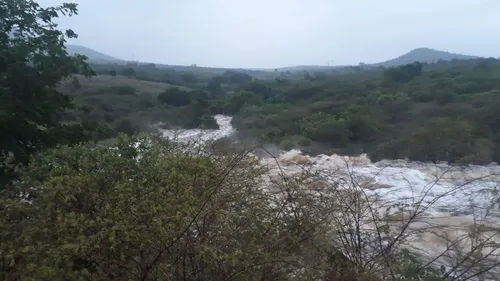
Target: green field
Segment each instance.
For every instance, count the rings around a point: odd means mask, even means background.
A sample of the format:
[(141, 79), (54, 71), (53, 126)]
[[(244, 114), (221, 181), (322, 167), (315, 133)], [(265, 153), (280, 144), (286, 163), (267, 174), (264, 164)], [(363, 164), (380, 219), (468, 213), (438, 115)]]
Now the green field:
[[(130, 78), (123, 76), (119, 76), (99, 75), (88, 78), (82, 75), (77, 74), (72, 77), (76, 77), (81, 85), (81, 88), (77, 88), (76, 91), (93, 91), (93, 90), (111, 87), (120, 87), (125, 86), (134, 88), (139, 93), (143, 93), (158, 94), (165, 91), (167, 89), (174, 87), (180, 88), (184, 90), (188, 90), (188, 88), (180, 86), (172, 85), (167, 83), (139, 80), (134, 78)], [(62, 87), (65, 88), (72, 88), (72, 79), (68, 78), (65, 82), (64, 80)], [(76, 90), (73, 86), (73, 91)]]

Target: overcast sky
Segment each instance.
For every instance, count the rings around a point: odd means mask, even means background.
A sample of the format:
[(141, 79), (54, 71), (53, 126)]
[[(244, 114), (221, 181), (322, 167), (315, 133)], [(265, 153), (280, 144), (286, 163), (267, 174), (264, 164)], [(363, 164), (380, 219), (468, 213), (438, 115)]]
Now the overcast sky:
[[(170, 64), (228, 67), (262, 67), (269, 68), (298, 65), (326, 65), (329, 60), (337, 65), (378, 62), (393, 58), (418, 47), (426, 47), (458, 53), (491, 57), (500, 57), (500, 0), (274, 0), (75, 0), (66, 2), (79, 2), (79, 16), (59, 20), (61, 28), (71, 28), (79, 34), (79, 38), (69, 43), (82, 45), (121, 59)], [(43, 5), (52, 5), (62, 2), (53, 0), (38, 0)]]

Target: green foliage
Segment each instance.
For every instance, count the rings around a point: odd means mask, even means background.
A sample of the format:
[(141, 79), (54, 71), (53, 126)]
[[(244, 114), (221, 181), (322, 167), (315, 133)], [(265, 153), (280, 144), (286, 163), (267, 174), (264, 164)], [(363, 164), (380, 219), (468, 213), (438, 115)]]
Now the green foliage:
[(222, 74), (212, 78), (213, 81), (218, 83), (221, 84), (243, 84), (252, 81), (252, 77), (250, 75), (236, 71), (228, 70)]
[(157, 98), (160, 102), (177, 107), (189, 105), (192, 102), (188, 93), (180, 90), (177, 88), (171, 88), (160, 94)]
[(290, 140), (286, 139), (284, 140), (280, 143), (280, 147), (285, 150), (290, 150), (294, 148), (295, 148), (295, 146), (293, 142)]
[(397, 257), (398, 261), (399, 271), (401, 272), (399, 280), (410, 281), (443, 281), (443, 278), (438, 270), (433, 268), (423, 268), (420, 262), (417, 257), (408, 250), (405, 249), (400, 252)]
[(234, 71), (227, 71), (222, 75), (226, 77), (227, 77), (227, 82), (230, 84), (240, 84), (247, 83), (251, 81), (252, 81), (252, 77), (250, 75)]
[(130, 78), (135, 78), (137, 74), (136, 75), (136, 71), (132, 68), (126, 68), (122, 70), (122, 75)]
[(300, 261), (300, 257), (292, 251), (309, 228), (306, 224), (298, 228), (298, 223), (318, 223), (319, 220), (285, 216), (281, 222), (275, 221), (281, 206), (272, 207), (271, 198), (256, 188), (261, 171), (242, 162), (243, 156), (238, 154), (225, 154), (199, 155), (181, 152), (182, 148), (160, 139), (143, 137), (129, 138), (121, 136), (117, 141), (114, 149), (92, 145), (80, 145), (72, 148), (63, 147), (38, 155), (31, 164), (23, 183), (32, 186), (29, 196), (30, 204), (14, 199), (1, 199), (10, 207), (1, 209), (2, 233), (1, 255), (4, 262), (0, 271), (2, 279), (41, 280), (196, 280), (201, 277), (213, 280), (256, 280), (270, 270), (282, 276), (292, 273), (290, 266)]
[(437, 94), (435, 99), (438, 105), (442, 106), (448, 104), (455, 102), (457, 98), (456, 94), (449, 92), (444, 92)]
[[(300, 188), (306, 183), (298, 179), (275, 184), (274, 188), (287, 196), (276, 197), (262, 189), (261, 175), (267, 171), (244, 152), (236, 152), (224, 145), (220, 147), (215, 143), (200, 148), (195, 145), (184, 145), (145, 135), (130, 137), (121, 135), (111, 147), (91, 144), (60, 147), (35, 156), (21, 182), (14, 189), (4, 190), (1, 199), (0, 220), (2, 240), (0, 247), (0, 279), (11, 280), (197, 280), (201, 278), (215, 280), (381, 280), (362, 264), (351, 261), (338, 250), (333, 232), (332, 208), (339, 208), (335, 202), (347, 198), (318, 197)], [(391, 268), (409, 280), (434, 280), (435, 272), (430, 269), (421, 269), (418, 260), (408, 252), (392, 257), (399, 262)]]
[[(238, 152), (229, 147), (215, 143), (201, 146), (175, 143), (156, 137), (144, 135), (129, 137), (121, 134), (111, 146), (84, 144), (71, 147), (63, 146), (36, 155), (19, 183), (14, 188), (2, 191), (0, 217), (2, 242), (0, 246), (0, 278), (4, 280), (269, 280), (380, 280), (366, 265), (352, 261), (339, 251), (335, 242), (333, 209), (339, 206), (335, 201), (347, 198), (318, 197), (301, 188), (306, 183), (299, 179), (290, 179), (286, 182), (278, 182), (272, 187), (286, 195), (277, 197), (263, 189), (261, 177), (267, 171), (244, 151)], [(432, 277), (433, 270), (416, 270), (420, 264), (411, 254), (403, 252), (394, 266), (394, 273), (410, 278)], [(431, 279), (404, 279), (409, 280), (435, 280)]]
[(218, 95), (220, 93), (221, 89), (221, 83), (215, 79), (213, 79), (209, 81), (207, 85), (207, 89), (214, 97)]
[[(310, 174), (271, 183), (274, 194), (263, 188), (262, 175), (269, 172), (245, 152), (235, 152), (224, 143), (202, 145), (173, 143), (157, 136), (133, 135), (161, 121), (167, 127), (218, 128), (210, 112), (235, 114), (235, 124), (243, 131), (247, 129), (265, 140), (278, 143), (285, 149), (308, 147), (318, 143), (346, 149), (353, 144), (363, 144), (368, 150), (395, 157), (408, 157), (413, 160), (488, 163), (497, 154), (500, 141), (498, 105), (498, 66), (495, 60), (481, 61), (473, 66), (453, 70), (431, 69), (425, 74), (418, 63), (380, 72), (363, 72), (361, 66), (346, 76), (317, 72), (296, 80), (288, 73), (270, 81), (255, 80), (244, 72), (227, 71), (201, 76), (185, 71), (160, 70), (155, 64), (99, 67), (100, 74), (191, 85), (195, 88), (186, 91), (170, 87), (158, 95), (124, 85), (87, 88), (73, 73), (93, 74), (82, 57), (68, 57), (63, 34), (51, 20), (62, 14), (75, 15), (76, 3), (45, 9), (30, 0), (0, 2), (0, 83), (0, 160), (2, 186), (19, 173), (20, 179), (0, 190), (0, 280), (347, 280), (383, 280), (372, 269), (386, 272), (389, 258), (399, 263), (390, 272), (407, 280), (437, 280), (438, 273), (431, 269), (422, 269), (416, 257), (405, 251), (388, 254), (380, 264), (372, 260), (364, 265), (361, 249), (356, 247), (353, 260), (343, 252), (339, 237), (352, 235), (338, 221), (339, 206), (349, 198), (335, 193), (318, 196), (307, 189), (305, 179), (315, 179)], [(72, 98), (59, 92), (59, 82), (71, 76)], [(84, 142), (88, 140), (101, 141), (117, 136), (110, 146)], [(69, 29), (64, 36), (77, 37)], [(20, 170), (17, 164), (29, 164)]]
[(319, 114), (312, 115), (303, 119), (302, 120), (300, 125), (302, 134), (312, 139), (320, 141), (328, 141), (334, 143), (338, 146), (345, 146), (349, 141), (350, 133), (349, 129), (348, 122), (343, 116), (337, 115), (326, 115), (322, 113), (317, 113)]
[(260, 97), (254, 93), (252, 92), (246, 91), (242, 91), (240, 92), (234, 93), (227, 96), (227, 102), (224, 111), (229, 114), (237, 113), (239, 110), (245, 106), (259, 104), (262, 102)]
[(198, 81), (198, 79), (194, 74), (190, 73), (185, 73), (181, 75), (182, 79), (187, 83), (197, 83)]
[(130, 136), (136, 133), (137, 131), (132, 122), (130, 119), (121, 119), (117, 124), (115, 128), (116, 131), (124, 133)]
[[(490, 161), (500, 161), (498, 154), (500, 147), (496, 132), (500, 129), (499, 101), (500, 77), (500, 61), (488, 60), (486, 68), (483, 61), (471, 60), (422, 65), (417, 63), (386, 70), (367, 70), (344, 74), (323, 74), (327, 76), (320, 79), (292, 79), (285, 84), (274, 81), (255, 80), (234, 89), (218, 101), (218, 112), (234, 114), (234, 123), (238, 130), (259, 138), (265, 142), (271, 142), (284, 147), (295, 147), (300, 144), (293, 140), (298, 135), (310, 140), (312, 145), (302, 148), (307, 152), (317, 151), (314, 146), (335, 148), (340, 153), (355, 153), (366, 152), (376, 159), (384, 158), (409, 158), (424, 161), (442, 161), (476, 163), (486, 163)], [(431, 143), (433, 148), (426, 149)]]
[(421, 75), (422, 73), (422, 63), (416, 62), (414, 63), (405, 65), (388, 69), (388, 70), (384, 71), (384, 78), (390, 81), (404, 83), (406, 83), (410, 81), (414, 78)]
[[(12, 170), (3, 165), (9, 159), (13, 159), (14, 163), (27, 163), (30, 154), (43, 148), (52, 146), (61, 142), (80, 142), (86, 139), (73, 139), (75, 135), (84, 136), (85, 134), (73, 134), (81, 127), (77, 124), (72, 125), (68, 124), (62, 125), (60, 121), (67, 110), (76, 108), (68, 96), (57, 91), (57, 84), (63, 79), (74, 73), (81, 72), (87, 75), (93, 74), (85, 62), (85, 57), (79, 56), (72, 57), (67, 54), (65, 47), (65, 38), (75, 38), (76, 34), (71, 30), (61, 31), (56, 29), (57, 25), (52, 21), (61, 14), (71, 16), (77, 13), (76, 4), (65, 4), (55, 7), (42, 8), (35, 2), (31, 0), (21, 0), (17, 1), (3, 1), (0, 5), (1, 16), (0, 25), (0, 145), (0, 186), (14, 175)], [(59, 139), (54, 138), (51, 133), (57, 131)], [(80, 85), (73, 79), (75, 88)]]
[[(419, 151), (426, 144), (411, 140), (413, 133), (429, 130), (433, 119), (444, 117), (446, 121), (439, 126), (450, 127), (456, 118), (469, 124), (471, 128), (471, 141), (488, 145), (479, 151), (474, 151), (476, 144), (443, 154), (437, 158), (446, 161), (499, 161), (500, 144), (497, 135), (500, 125), (498, 90), (500, 86), (500, 63), (496, 60), (471, 60), (428, 64), (415, 63), (391, 69), (372, 69), (365, 67), (356, 70), (336, 73), (314, 72), (309, 73), (310, 79), (303, 79), (302, 74), (281, 73), (279, 79), (255, 79), (240, 71), (224, 71), (201, 74), (204, 68), (178, 71), (156, 65), (95, 66), (101, 73), (114, 69), (120, 70), (133, 68), (142, 79), (150, 81), (162, 81), (166, 79), (171, 83), (193, 87), (174, 89), (166, 85), (164, 92), (157, 96), (135, 92), (136, 98), (128, 97), (134, 92), (123, 90), (125, 97), (111, 97), (112, 88), (102, 88), (85, 97), (80, 93), (75, 96), (75, 102), (92, 106), (93, 121), (103, 120), (115, 129), (117, 120), (127, 117), (139, 131), (149, 131), (152, 124), (161, 122), (164, 127), (205, 128), (216, 128), (215, 122), (209, 116), (215, 114), (228, 114), (234, 116), (234, 124), (242, 134), (286, 147), (298, 147), (311, 153), (329, 149), (345, 154), (366, 152), (376, 159), (380, 157), (408, 158), (411, 151)], [(197, 83), (188, 84), (182, 77), (186, 73), (197, 74)], [(423, 153), (418, 159), (436, 159)], [(420, 153), (412, 152), (412, 159)], [(306, 140), (299, 144), (299, 137)], [(453, 157), (449, 153), (459, 153)], [(83, 85), (81, 91), (87, 91)], [(437, 138), (429, 134), (429, 138)]]
[(491, 141), (478, 139), (475, 139), (473, 135), (473, 128), (469, 122), (454, 119), (442, 118), (430, 119), (423, 127), (413, 133), (408, 140), (409, 156), (410, 160), (430, 161), (435, 162), (439, 161), (462, 162), (472, 162), (484, 164), (491, 163), (493, 154)]
[(246, 86), (245, 87), (246, 90), (261, 95), (263, 99), (267, 99), (271, 97), (272, 93), (272, 89), (268, 83), (264, 83), (263, 81), (258, 81), (258, 80), (250, 83)]

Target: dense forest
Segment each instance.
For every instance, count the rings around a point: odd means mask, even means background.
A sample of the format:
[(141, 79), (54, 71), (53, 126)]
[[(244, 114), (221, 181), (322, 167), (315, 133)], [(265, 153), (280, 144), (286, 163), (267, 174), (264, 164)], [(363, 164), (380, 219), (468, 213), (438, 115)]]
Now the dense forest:
[[(351, 281), (407, 280), (416, 281), (459, 280), (451, 275), (458, 272), (460, 278), (481, 276), (499, 264), (484, 264), (488, 257), (481, 254), (483, 249), (498, 248), (490, 243), (474, 245), (472, 250), (458, 246), (457, 266), (449, 269), (425, 262), (410, 249), (402, 247), (410, 223), (417, 219), (417, 212), (404, 219), (404, 208), (419, 207), (421, 202), (385, 207), (381, 213), (352, 177), (333, 171), (323, 178), (306, 170), (294, 177), (278, 172), (271, 177), (268, 168), (248, 150), (225, 142), (179, 143), (154, 134), (158, 127), (217, 128), (213, 114), (231, 114), (242, 138), (313, 152), (335, 151), (344, 154), (367, 152), (374, 158), (408, 158), (416, 160), (485, 163), (498, 159), (500, 63), (492, 58), (433, 64), (414, 63), (389, 69), (352, 67), (339, 71), (307, 73), (275, 72), (260, 79), (239, 71), (182, 71), (148, 65), (90, 65), (85, 55), (68, 56), (65, 39), (78, 36), (71, 30), (59, 30), (54, 22), (57, 17), (77, 15), (77, 3), (45, 8), (32, 0), (0, 1), (0, 175), (0, 280), (193, 280), (328, 280)], [(468, 237), (480, 242), (483, 227), (475, 224)], [(347, 183), (346, 188), (339, 188), (339, 182)]]

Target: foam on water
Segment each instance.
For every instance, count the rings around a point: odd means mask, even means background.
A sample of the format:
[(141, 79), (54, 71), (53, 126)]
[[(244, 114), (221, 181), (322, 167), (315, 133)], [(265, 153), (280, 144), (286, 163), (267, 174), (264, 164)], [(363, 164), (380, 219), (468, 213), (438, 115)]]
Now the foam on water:
[[(414, 162), (403, 160), (384, 160), (373, 164), (365, 154), (355, 157), (347, 157), (336, 155), (320, 155), (313, 157), (303, 154), (298, 150), (283, 151), (277, 158), (262, 158), (258, 161), (270, 168), (270, 176), (276, 175), (282, 172), (291, 175), (302, 173), (305, 165), (312, 171), (317, 171), (323, 174), (326, 182), (337, 182), (339, 177), (348, 177), (358, 182), (361, 190), (370, 196), (378, 198), (386, 204), (410, 203), (423, 202), (418, 208), (425, 208), (426, 221), (432, 221), (435, 229), (448, 235), (467, 235), (467, 229), (477, 222), (477, 216), (488, 223), (488, 227), (500, 227), (500, 187), (500, 166), (493, 164), (486, 166), (480, 166), (454, 167), (441, 162), (437, 164)], [(231, 124), (231, 117), (217, 114), (215, 118), (220, 126), (220, 130), (188, 130), (176, 131), (164, 130), (163, 134), (167, 137), (177, 136), (177, 140), (186, 141), (197, 139), (203, 140), (218, 139), (229, 136), (235, 132)], [(412, 238), (412, 246), (423, 254), (427, 252), (430, 258), (444, 247), (446, 243), (435, 234), (426, 231)], [(451, 265), (444, 259), (440, 259), (441, 264)], [(500, 244), (500, 237), (495, 237), (494, 241)], [(413, 224), (411, 228), (420, 228), (419, 224)]]
[[(302, 154), (300, 150), (293, 149), (289, 151), (283, 151), (278, 157), (278, 163), (272, 159), (261, 159), (262, 163), (271, 167), (271, 172), (280, 165), (280, 170), (292, 175), (303, 171), (302, 166), (307, 164), (314, 170), (323, 171), (327, 174), (348, 174), (360, 179), (364, 182), (369, 181), (382, 188), (375, 188), (365, 189), (367, 193), (378, 196), (389, 202), (409, 203), (419, 200), (433, 205), (428, 209), (429, 213), (466, 214), (472, 207), (481, 208), (486, 208), (500, 202), (500, 165), (454, 167), (441, 163), (436, 164), (413, 162), (402, 160), (384, 160), (373, 164), (365, 154), (355, 157), (341, 156), (334, 154), (329, 156), (323, 154), (313, 157)], [(165, 137), (176, 138), (180, 141), (200, 140), (202, 141), (219, 139), (232, 135), (235, 131), (231, 124), (232, 117), (223, 115), (215, 115), (214, 117), (220, 128), (216, 130), (204, 129), (174, 130), (161, 130)], [(434, 201), (438, 196), (439, 200)]]
[[(278, 161), (261, 160), (272, 167), (271, 173), (284, 172), (289, 175), (300, 174), (306, 165), (311, 171), (321, 171), (327, 182), (342, 184), (338, 188), (354, 189), (361, 190), (371, 198), (377, 198), (375, 206), (379, 206), (379, 212), (383, 212), (389, 206), (399, 204), (409, 204), (405, 212), (415, 213), (421, 212), (417, 219), (409, 225), (405, 231), (407, 235), (405, 243), (401, 245), (419, 254), (424, 261), (439, 265), (445, 265), (447, 269), (455, 267), (460, 259), (459, 252), (469, 250), (482, 241), (487, 241), (493, 245), (476, 250), (489, 259), (483, 262), (488, 265), (500, 263), (500, 231), (500, 192), (499, 188), (500, 178), (500, 169), (499, 165), (455, 167), (444, 164), (419, 163), (402, 160), (389, 160), (373, 163), (364, 155), (356, 157), (342, 157), (338, 155), (319, 155), (315, 157), (303, 155), (297, 149), (280, 154)], [(500, 277), (500, 266), (492, 266), (490, 273)], [(398, 214), (398, 208), (394, 208), (392, 214)], [(471, 276), (476, 271), (472, 271), (464, 276)], [(404, 216), (404, 212), (399, 214), (400, 219)], [(456, 243), (455, 247), (449, 248), (452, 243)], [(346, 180), (339, 182), (339, 177)], [(499, 280), (495, 277), (488, 280)], [(475, 233), (476, 237), (470, 233)]]
[[(364, 183), (371, 182), (371, 188), (364, 189), (366, 193), (377, 196), (388, 202), (401, 203), (412, 203), (420, 201), (429, 205), (428, 213), (467, 214), (474, 207), (476, 212), (480, 209), (484, 209), (494, 206), (500, 199), (500, 191), (498, 186), (500, 182), (500, 169), (499, 165), (482, 166), (454, 167), (442, 164), (419, 163), (402, 160), (391, 161), (387, 160), (372, 164), (366, 155), (355, 157), (332, 155), (319, 155), (315, 157), (304, 155), (298, 150), (291, 150), (280, 155), (277, 162), (284, 166), (279, 168), (289, 174), (302, 173), (302, 165), (308, 165), (312, 170), (323, 171), (327, 180), (335, 180), (327, 177), (342, 176), (351, 176), (359, 179), (359, 185), (362, 189)], [(277, 161), (267, 160), (261, 160), (271, 166)], [(381, 188), (373, 188), (373, 183)]]
[(219, 129), (216, 130), (212, 129), (195, 129), (173, 130), (160, 130), (164, 137), (173, 138), (179, 141), (186, 141), (199, 140), (203, 141), (220, 139), (232, 135), (235, 131), (231, 124), (232, 117), (223, 115), (215, 115), (214, 118), (219, 126)]

